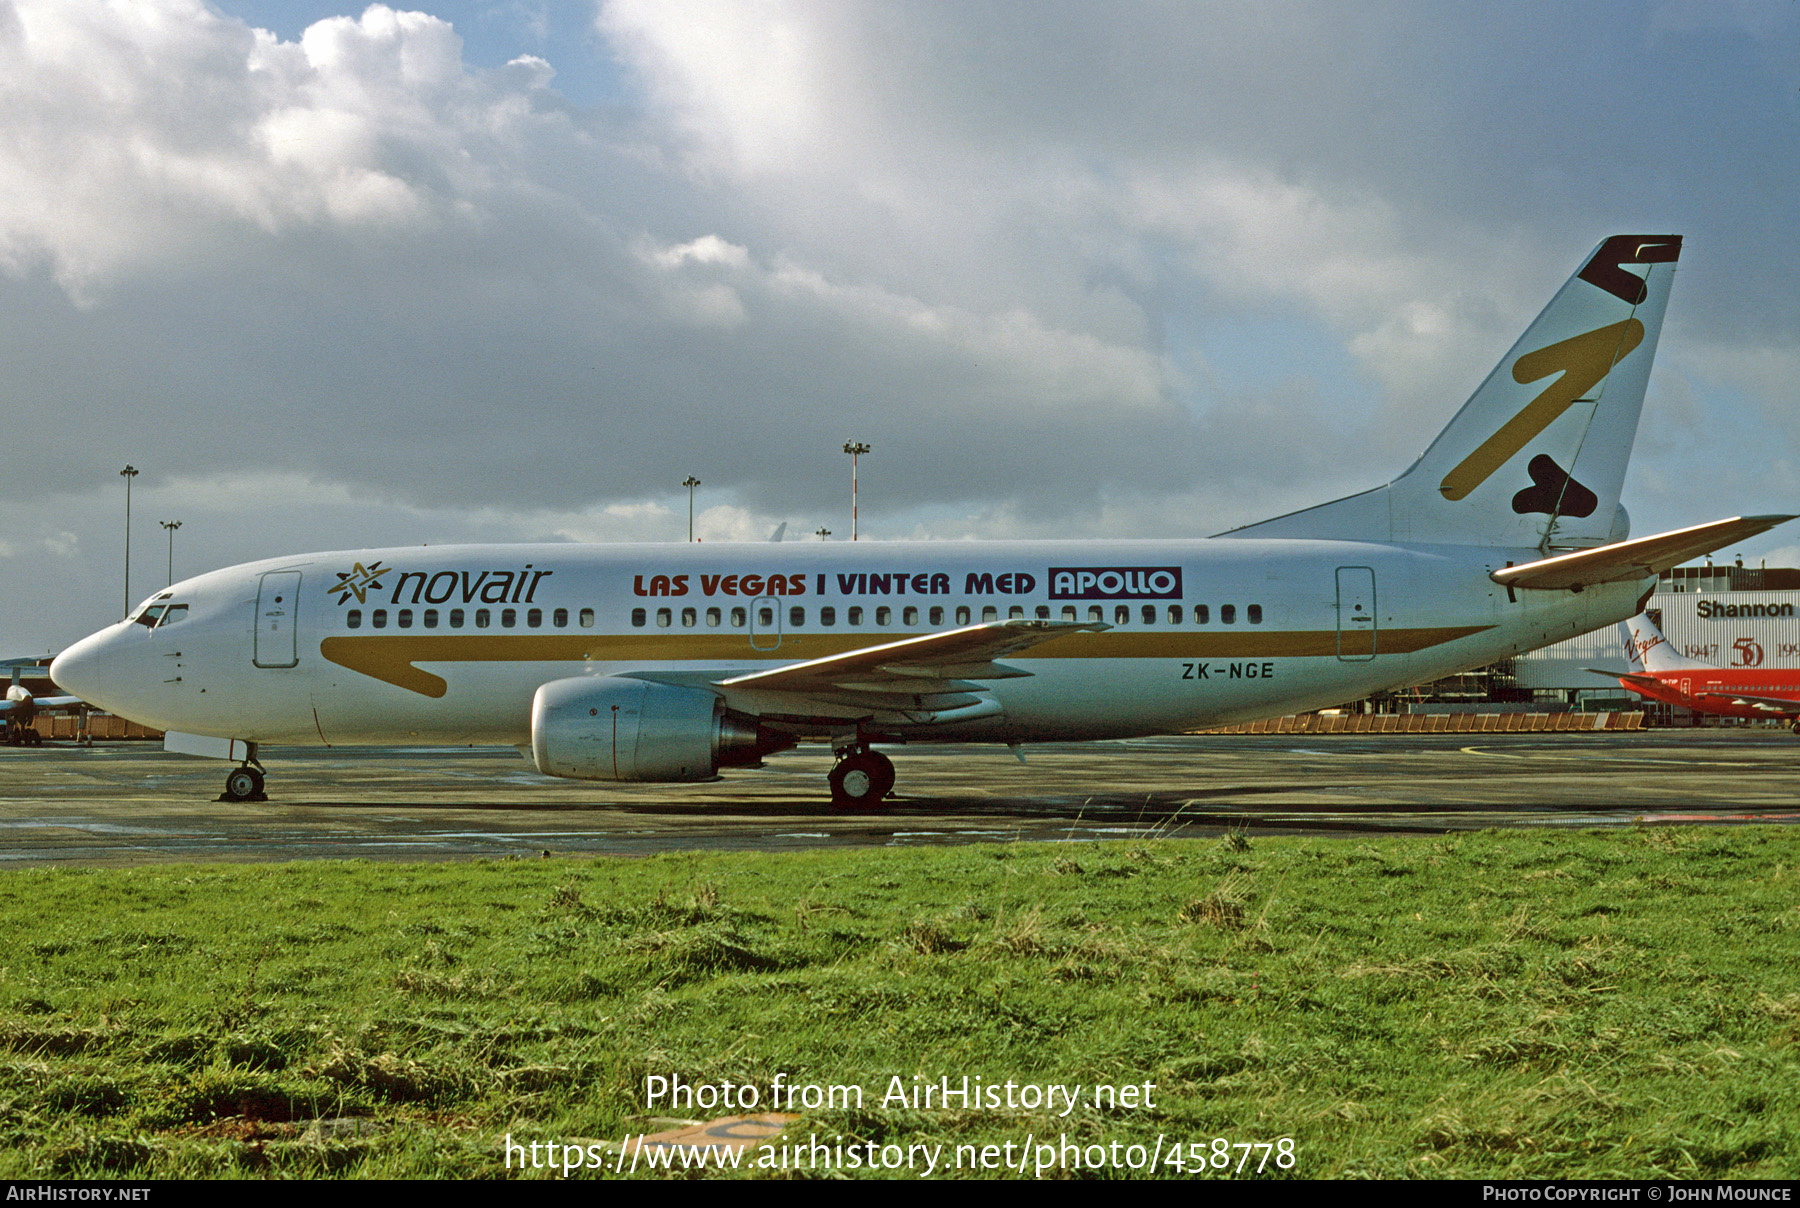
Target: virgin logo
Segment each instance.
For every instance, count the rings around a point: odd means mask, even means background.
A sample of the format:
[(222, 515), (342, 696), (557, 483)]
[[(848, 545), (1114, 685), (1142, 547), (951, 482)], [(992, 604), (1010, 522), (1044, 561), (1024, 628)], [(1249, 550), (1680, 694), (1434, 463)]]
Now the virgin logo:
[(1626, 653), (1629, 660), (1638, 665), (1644, 665), (1648, 652), (1657, 646), (1665, 643), (1666, 639), (1661, 636), (1653, 638), (1633, 638), (1626, 641)]

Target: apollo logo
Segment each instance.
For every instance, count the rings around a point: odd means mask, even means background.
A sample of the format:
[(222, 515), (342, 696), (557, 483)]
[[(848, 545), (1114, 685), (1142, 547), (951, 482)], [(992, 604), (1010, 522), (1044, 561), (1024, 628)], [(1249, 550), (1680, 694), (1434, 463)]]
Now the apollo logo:
[(1062, 568), (1050, 567), (1048, 571), (1050, 599), (1067, 600), (1134, 599), (1180, 599), (1182, 595), (1182, 573), (1180, 567), (1100, 567)]
[(1556, 374), (1553, 381), (1445, 477), (1439, 491), (1451, 501), (1463, 499), (1534, 439), (1611, 372), (1612, 368), (1641, 344), (1646, 328), (1634, 317), (1581, 334), (1520, 356), (1512, 367), (1512, 378), (1522, 385)]
[[(1545, 388), (1444, 478), (1439, 491), (1452, 502), (1465, 498), (1610, 374), (1612, 368), (1641, 344), (1646, 330), (1636, 316), (1562, 340), (1521, 356), (1512, 366), (1512, 378), (1523, 385), (1556, 375)], [(1635, 307), (1648, 297), (1648, 280), (1623, 266), (1677, 262), (1682, 244), (1681, 236), (1615, 236), (1607, 239), (1577, 275), (1579, 279)], [(1535, 505), (1536, 497), (1528, 487), (1523, 499), (1515, 499), (1515, 510), (1583, 515), (1567, 505), (1581, 498), (1565, 494), (1559, 485), (1553, 492), (1561, 506), (1548, 509)], [(1533, 482), (1542, 487), (1540, 475), (1533, 473)]]

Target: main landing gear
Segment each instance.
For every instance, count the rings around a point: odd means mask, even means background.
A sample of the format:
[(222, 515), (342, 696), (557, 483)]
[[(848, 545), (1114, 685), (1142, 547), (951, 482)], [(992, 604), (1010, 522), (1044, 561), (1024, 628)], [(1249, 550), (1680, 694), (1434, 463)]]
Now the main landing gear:
[(218, 800), (231, 802), (266, 801), (264, 772), (260, 764), (247, 763), (232, 770), (226, 777), (224, 792)]
[(879, 809), (882, 802), (892, 790), (895, 782), (895, 769), (886, 756), (872, 750), (865, 744), (860, 743), (842, 750), (840, 760), (828, 775), (833, 809), (849, 812), (871, 812)]

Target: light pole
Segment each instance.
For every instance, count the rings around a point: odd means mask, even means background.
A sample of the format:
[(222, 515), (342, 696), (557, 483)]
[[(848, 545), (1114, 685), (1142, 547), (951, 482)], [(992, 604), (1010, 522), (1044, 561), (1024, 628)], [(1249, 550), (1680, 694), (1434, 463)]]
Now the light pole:
[(701, 480), (690, 474), (681, 485), (688, 488), (690, 497), (689, 506), (688, 531), (688, 542), (694, 542), (694, 489), (701, 485)]
[(844, 452), (852, 456), (853, 462), (853, 499), (852, 522), (852, 541), (858, 540), (858, 457), (870, 451), (870, 447), (867, 443), (847, 442), (844, 446)]
[(124, 578), (125, 616), (130, 614), (129, 564), (130, 518), (131, 504), (130, 504), (132, 480), (140, 472), (128, 463), (119, 473), (126, 481), (125, 534)]
[(820, 529), (816, 530), (816, 535), (820, 537), (822, 541), (831, 535), (831, 530), (822, 526)]
[(169, 550), (168, 557), (168, 585), (172, 586), (173, 579), (172, 562), (173, 537), (175, 531), (181, 527), (182, 521), (163, 521), (159, 524), (168, 531)]

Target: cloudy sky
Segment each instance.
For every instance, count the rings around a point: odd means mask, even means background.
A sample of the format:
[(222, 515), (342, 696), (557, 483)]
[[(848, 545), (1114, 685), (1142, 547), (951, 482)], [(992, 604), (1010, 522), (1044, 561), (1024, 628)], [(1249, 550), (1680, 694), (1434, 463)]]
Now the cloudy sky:
[[(131, 594), (164, 583), (172, 519), (176, 576), (297, 550), (468, 540), (681, 540), (689, 476), (700, 477), (698, 531), (710, 540), (849, 531), (847, 439), (874, 446), (862, 463), (864, 537), (1199, 535), (1382, 483), (1409, 464), (1593, 245), (1610, 232), (1680, 232), (1687, 240), (1625, 497), (1639, 535), (1742, 512), (1800, 510), (1800, 144), (1800, 7), (1793, 0), (1612, 3), (884, 3), (796, 0), (439, 3), (422, 12), (299, 0), (0, 0), (0, 657), (52, 651), (121, 615), (126, 462), (133, 464)], [(1800, 565), (1800, 534), (1779, 530), (1741, 553)]]

